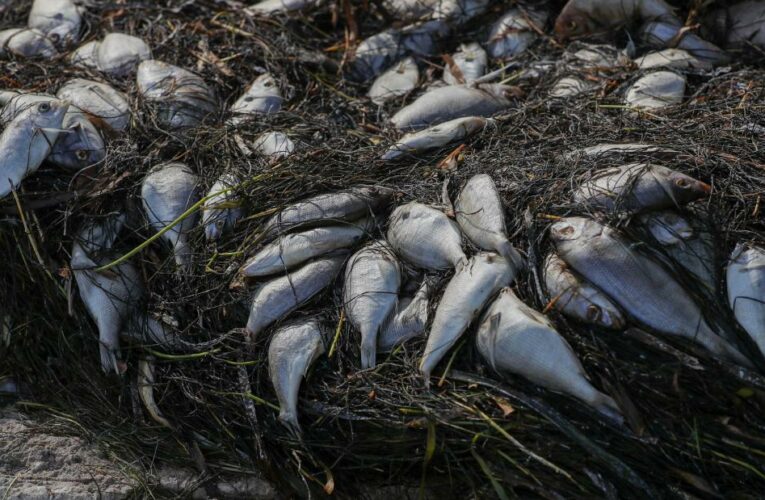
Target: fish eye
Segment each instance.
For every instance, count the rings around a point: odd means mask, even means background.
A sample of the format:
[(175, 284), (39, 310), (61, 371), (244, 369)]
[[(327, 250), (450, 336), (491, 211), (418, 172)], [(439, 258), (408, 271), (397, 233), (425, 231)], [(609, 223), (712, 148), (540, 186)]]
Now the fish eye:
[(689, 185), (689, 183), (687, 179), (683, 178), (679, 178), (675, 180), (675, 183), (678, 187), (683, 188), (687, 188)]
[(245, 103), (246, 102), (250, 102), (254, 100), (254, 97), (250, 96), (248, 96), (244, 98)]
[(577, 22), (575, 20), (571, 20), (568, 24), (568, 28), (571, 30), (576, 30), (578, 26)]
[(591, 321), (594, 321), (600, 318), (600, 309), (597, 305), (592, 304), (587, 307), (586, 314), (587, 319)]
[(75, 155), (78, 160), (85, 160), (88, 158), (88, 154), (87, 150), (82, 149), (75, 151)]
[(559, 234), (566, 236), (570, 236), (574, 233), (574, 229), (573, 226), (568, 225), (558, 230)]
[(48, 36), (52, 42), (57, 43), (60, 39), (60, 35), (57, 33), (50, 33)]
[(37, 108), (39, 112), (44, 113), (48, 113), (46, 112), (50, 111), (51, 107), (50, 103), (46, 102), (43, 102), (39, 104)]

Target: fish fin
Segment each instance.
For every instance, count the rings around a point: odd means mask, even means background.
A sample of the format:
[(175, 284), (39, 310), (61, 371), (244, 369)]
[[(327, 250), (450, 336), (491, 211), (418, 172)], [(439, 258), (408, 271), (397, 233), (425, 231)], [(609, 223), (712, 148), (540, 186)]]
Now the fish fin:
[(278, 418), (281, 423), (296, 437), (300, 438), (302, 435), (302, 431), (299, 423), (297, 419), (297, 415), (293, 412), (287, 411), (281, 409)]
[(122, 374), (120, 373), (119, 364), (117, 358), (117, 352), (110, 347), (103, 344), (101, 344), (100, 347), (101, 364), (104, 372), (107, 373), (113, 370), (118, 375)]
[(501, 313), (497, 313), (490, 317), (490, 322), (488, 335), (489, 351), (490, 356), (489, 359), (490, 364), (493, 370), (498, 371), (496, 364), (495, 357), (496, 345), (501, 317)]

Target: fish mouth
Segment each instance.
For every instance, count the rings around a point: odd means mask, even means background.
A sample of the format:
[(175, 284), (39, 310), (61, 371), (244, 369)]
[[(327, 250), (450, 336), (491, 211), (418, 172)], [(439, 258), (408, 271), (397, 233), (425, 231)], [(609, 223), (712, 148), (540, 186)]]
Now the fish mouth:
[(700, 181), (698, 181), (698, 186), (701, 191), (705, 194), (710, 194), (712, 190), (712, 186), (704, 182)]

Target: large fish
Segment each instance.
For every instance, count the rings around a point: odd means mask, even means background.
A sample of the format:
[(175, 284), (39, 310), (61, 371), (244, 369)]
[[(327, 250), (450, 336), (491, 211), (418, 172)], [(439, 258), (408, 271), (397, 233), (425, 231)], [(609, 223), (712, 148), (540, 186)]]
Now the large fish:
[(650, 72), (638, 79), (627, 91), (625, 97), (625, 102), (632, 109), (654, 111), (681, 103), (685, 93), (686, 83), (686, 77), (668, 70)]
[(730, 306), (738, 322), (756, 343), (761, 352), (765, 357), (765, 248), (757, 246), (748, 246), (738, 243), (731, 255), (726, 274), (727, 284), (727, 293)]
[(347, 264), (344, 281), (343, 300), (346, 315), (351, 325), (361, 333), (361, 369), (374, 368), (376, 362), (376, 351), (379, 334), (387, 319), (393, 312), (398, 299), (398, 294), (401, 284), (401, 266), (397, 258), (384, 241), (378, 240), (369, 244), (354, 254)]
[(78, 108), (96, 117), (106, 123), (115, 131), (122, 131), (128, 127), (130, 108), (126, 95), (107, 84), (89, 80), (76, 78), (68, 81), (60, 88), (56, 94), (59, 99), (66, 100)]
[(243, 214), (242, 201), (238, 198), (235, 188), (239, 186), (241, 182), (236, 174), (223, 173), (211, 187), (206, 196), (202, 209), (202, 222), (207, 240), (212, 241), (218, 240), (224, 232), (232, 229)]
[(51, 151), (51, 145), (55, 143), (61, 130), (63, 121), (69, 107), (69, 102), (53, 100), (39, 102), (25, 108), (8, 123), (0, 136), (0, 199), (4, 198), (13, 190), (17, 189), (24, 178), (36, 171)]
[[(180, 163), (167, 163), (156, 167), (144, 178), (141, 188), (142, 203), (149, 222), (155, 231), (161, 231), (167, 227), (195, 204), (199, 200), (198, 187), (198, 179), (188, 166)], [(164, 233), (163, 237), (173, 248), (175, 262), (183, 272), (190, 272), (191, 266), (192, 250), (189, 239), (189, 233), (196, 224), (198, 214), (193, 212)]]
[(620, 411), (615, 401), (592, 386), (582, 365), (572, 348), (556, 330), (547, 317), (524, 304), (509, 288), (505, 288), (482, 316), (476, 339), (477, 350), (491, 367), (498, 372), (508, 372), (520, 375), (550, 390), (573, 396), (606, 415), (621, 420)]
[(365, 238), (370, 227), (370, 219), (365, 219), (356, 222), (339, 225), (314, 228), (301, 232), (283, 235), (273, 242), (268, 244), (246, 262), (242, 269), (242, 275), (246, 277), (262, 277), (290, 270), (311, 259), (328, 253), (335, 250), (354, 247)]
[(606, 328), (620, 330), (625, 327), (626, 321), (623, 314), (615, 304), (600, 290), (577, 274), (561, 259), (552, 252), (544, 261), (542, 270), (549, 300), (556, 308), (569, 317)]
[(421, 268), (431, 270), (441, 270), (455, 267), (466, 260), (466, 256), (462, 248), (462, 236), (456, 223), (451, 220), (441, 211), (416, 202), (412, 202), (395, 208), (390, 217), (387, 238), (394, 250), (403, 258), (410, 263)]
[(595, 208), (610, 210), (619, 209), (630, 211), (638, 211), (677, 207), (706, 196), (710, 193), (711, 187), (707, 184), (681, 173), (659, 165), (644, 163), (636, 163), (623, 166), (598, 170), (575, 191), (574, 196), (575, 202)]
[(478, 316), (492, 297), (501, 289), (509, 285), (514, 278), (514, 271), (505, 259), (495, 253), (478, 253), (466, 263), (460, 266), (455, 274), (449, 282), (437, 307), (424, 352), (418, 368), (428, 386), (431, 372)]
[(413, 297), (404, 297), (399, 300), (392, 314), (388, 318), (379, 333), (377, 339), (377, 352), (390, 352), (397, 346), (412, 338), (419, 336), (425, 332), (429, 314), (429, 300), (433, 290), (433, 286), (426, 278)]
[(544, 31), (548, 15), (546, 11), (512, 8), (494, 23), (488, 35), (487, 46), (490, 57), (504, 60), (509, 59), (523, 52), (539, 38), (537, 29)]
[(27, 25), (31, 28), (37, 29), (44, 33), (53, 43), (65, 46), (75, 43), (79, 40), (79, 35), (82, 23), (81, 10), (72, 0), (35, 0), (29, 13)]
[(415, 154), (443, 147), (453, 142), (463, 140), (483, 129), (487, 123), (486, 118), (472, 117), (459, 118), (415, 132), (404, 135), (382, 155), (381, 159), (388, 161), (396, 159), (406, 154)]
[(746, 366), (752, 365), (737, 349), (717, 334), (707, 322), (700, 308), (689, 294), (659, 263), (636, 251), (635, 247), (618, 232), (595, 221), (579, 217), (563, 218), (552, 225), (550, 232), (559, 256), (577, 272), (600, 289), (627, 313), (640, 323), (665, 334), (680, 337), (703, 346), (715, 355)]
[(343, 252), (330, 256), (319, 258), (288, 274), (274, 279), (264, 284), (256, 290), (252, 297), (249, 316), (246, 328), (248, 339), (251, 343), (258, 334), (272, 324), (285, 318), (288, 314), (302, 305), (332, 283), (344, 264), (347, 254)]
[(48, 59), (55, 57), (58, 53), (52, 41), (48, 38), (40, 31), (35, 29), (19, 28), (13, 28), (0, 31), (0, 56), (7, 53), (26, 58), (38, 57)]
[(458, 85), (437, 88), (427, 92), (408, 105), (399, 110), (390, 120), (398, 130), (416, 130), (458, 118), (469, 116), (488, 117), (508, 107), (510, 103), (507, 97), (510, 91), (509, 87), (496, 84), (482, 84), (477, 87)]
[(652, 20), (664, 20), (682, 26), (682, 22), (676, 17), (672, 8), (663, 0), (569, 0), (559, 14), (554, 27), (557, 37), (562, 40), (608, 31), (623, 25), (630, 25)]
[(478, 43), (473, 42), (460, 45), (459, 49), (452, 57), (453, 66), (447, 65), (444, 70), (443, 79), (447, 84), (452, 85), (466, 83), (470, 83), (484, 75), (488, 64), (487, 54)]
[(311, 227), (333, 225), (343, 221), (348, 222), (363, 218), (384, 210), (392, 200), (394, 192), (392, 189), (380, 186), (356, 186), (345, 190), (317, 195), (287, 206), (269, 219), (263, 228), (262, 233), (266, 239), (272, 238), (276, 235), (298, 229)]
[(237, 124), (247, 119), (259, 114), (271, 114), (276, 113), (281, 110), (283, 99), (276, 79), (269, 73), (264, 73), (256, 78), (245, 90), (244, 94), (231, 106), (230, 111), (234, 116), (229, 121), (233, 124)]
[(139, 38), (121, 33), (109, 33), (103, 39), (95, 48), (97, 69), (113, 77), (123, 77), (133, 73), (138, 65), (143, 61), (151, 59), (151, 51), (146, 42)]
[(408, 94), (416, 88), (419, 80), (419, 72), (417, 64), (413, 58), (408, 57), (396, 64), (376, 78), (369, 90), (367, 94), (375, 104), (382, 105), (389, 100)]
[(456, 219), (464, 234), (477, 246), (482, 249), (495, 252), (506, 258), (516, 272), (524, 268), (524, 260), (508, 239), (502, 203), (495, 184), (488, 174), (479, 174), (470, 178), (457, 196), (454, 206)]
[(296, 434), (300, 434), (300, 428), (298, 420), (298, 396), (301, 383), (314, 361), (325, 352), (325, 334), (318, 320), (311, 318), (283, 326), (275, 332), (268, 348), (268, 357), (269, 375), (280, 405), (279, 419), (285, 426)]

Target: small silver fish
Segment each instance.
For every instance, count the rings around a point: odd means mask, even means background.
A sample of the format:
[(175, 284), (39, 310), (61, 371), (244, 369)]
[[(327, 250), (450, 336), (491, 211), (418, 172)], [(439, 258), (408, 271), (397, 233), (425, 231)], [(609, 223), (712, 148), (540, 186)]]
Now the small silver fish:
[(507, 234), (503, 208), (499, 193), (491, 177), (485, 173), (471, 177), (459, 193), (454, 205), (455, 213), (457, 222), (466, 236), (477, 246), (482, 249), (495, 252), (506, 258), (517, 273), (525, 267), (524, 259), (509, 241)]
[(603, 169), (596, 172), (574, 192), (574, 201), (590, 207), (611, 210), (619, 209), (629, 211), (640, 211), (676, 207), (706, 196), (711, 192), (711, 187), (707, 184), (681, 173), (659, 165), (644, 163), (634, 163), (618, 167)]
[(218, 180), (212, 185), (206, 196), (207, 200), (203, 203), (202, 212), (202, 223), (207, 241), (213, 241), (218, 240), (224, 232), (232, 229), (243, 214), (241, 203), (234, 189), (242, 182), (235, 174), (228, 173), (220, 176)]
[(433, 290), (432, 285), (426, 278), (413, 297), (400, 298), (392, 314), (388, 318), (378, 334), (377, 341), (377, 352), (390, 352), (397, 346), (412, 338), (422, 335), (425, 331), (428, 319), (429, 300)]
[[(484, 75), (488, 64), (487, 54), (478, 43), (473, 42), (460, 45), (459, 50), (451, 56), (456, 68), (451, 68), (447, 65), (444, 70), (443, 79), (448, 85), (454, 85), (464, 83), (470, 83)], [(455, 74), (458, 72), (461, 78), (459, 80)]]
[(424, 352), (420, 362), (419, 369), (427, 386), (432, 371), (446, 354), (478, 316), (492, 297), (501, 289), (509, 285), (515, 277), (515, 272), (504, 258), (494, 253), (478, 253), (465, 263), (459, 266), (455, 274), (449, 282), (437, 307)]
[(249, 316), (246, 328), (248, 339), (252, 343), (258, 334), (272, 324), (283, 319), (290, 313), (309, 300), (332, 283), (344, 265), (347, 256), (347, 252), (339, 252), (335, 255), (319, 258), (288, 274), (274, 279), (264, 284), (256, 290), (252, 297)]
[(281, 236), (273, 242), (267, 245), (245, 263), (242, 269), (242, 275), (246, 277), (262, 277), (290, 270), (311, 259), (328, 253), (332, 251), (355, 246), (365, 238), (370, 227), (369, 218), (355, 222), (342, 225), (320, 227), (297, 233), (293, 233)]
[(148, 45), (142, 39), (121, 33), (108, 33), (98, 45), (95, 51), (96, 55), (97, 66), (99, 70), (113, 77), (123, 77), (133, 73), (138, 65), (143, 61), (151, 59), (151, 51)]
[(318, 319), (310, 318), (281, 327), (274, 334), (268, 347), (268, 357), (269, 375), (280, 405), (279, 419), (285, 426), (297, 435), (301, 433), (298, 418), (298, 395), (302, 379), (306, 376), (310, 367), (325, 351), (325, 334)]
[(443, 147), (450, 143), (463, 140), (483, 129), (488, 122), (486, 118), (472, 117), (458, 118), (415, 132), (407, 134), (402, 137), (382, 155), (381, 159), (388, 161), (396, 159), (406, 154), (414, 154)]
[(738, 243), (731, 254), (726, 273), (727, 285), (727, 294), (730, 306), (733, 311), (737, 321), (755, 342), (763, 355), (765, 355), (765, 249), (759, 246), (748, 246)]
[(556, 254), (550, 253), (544, 261), (542, 270), (549, 300), (560, 311), (567, 316), (583, 322), (600, 326), (604, 328), (619, 330), (625, 328), (626, 322), (623, 314), (615, 304), (600, 290), (577, 274), (561, 259)]
[(72, 170), (79, 170), (85, 167), (96, 164), (104, 159), (106, 155), (106, 149), (103, 137), (97, 127), (93, 124), (82, 110), (74, 106), (70, 106), (62, 123), (62, 128), (48, 158), (50, 162), (60, 167)]
[(261, 114), (271, 114), (279, 112), (281, 110), (283, 99), (276, 80), (270, 73), (264, 73), (256, 78), (246, 89), (243, 95), (231, 106), (230, 111), (234, 116), (230, 119), (230, 123), (234, 124), (238, 124), (254, 115)]
[(69, 57), (69, 61), (72, 65), (90, 69), (97, 69), (98, 65), (98, 49), (101, 42), (98, 40), (93, 40), (82, 45), (71, 53)]
[(59, 99), (66, 100), (78, 108), (102, 120), (116, 131), (122, 131), (127, 128), (129, 121), (130, 106), (126, 95), (107, 84), (90, 80), (75, 78), (65, 83), (56, 94)]
[(8, 53), (27, 58), (38, 57), (48, 59), (55, 57), (58, 53), (52, 41), (43, 33), (35, 29), (19, 28), (13, 28), (0, 31), (0, 56), (4, 53)]
[(639, 36), (644, 43), (655, 48), (675, 48), (685, 50), (699, 60), (709, 65), (723, 65), (729, 63), (731, 59), (730, 55), (715, 45), (703, 39), (691, 31), (683, 30), (682, 23), (678, 24), (671, 22), (654, 21), (647, 23), (641, 27)]
[(351, 76), (357, 80), (362, 81), (366, 81), (376, 77), (389, 67), (405, 53), (402, 44), (402, 37), (400, 31), (395, 29), (389, 29), (376, 34), (362, 41), (356, 48), (353, 59), (351, 63)]
[(294, 151), (295, 145), (291, 139), (284, 133), (275, 131), (263, 133), (253, 141), (253, 147), (262, 155), (276, 159), (281, 158), (285, 158), (291, 155)]
[(246, 8), (245, 11), (252, 15), (271, 15), (301, 11), (320, 6), (325, 0), (263, 0)]
[(488, 36), (487, 47), (489, 55), (493, 58), (507, 60), (523, 52), (536, 41), (539, 36), (532, 25), (539, 29), (544, 30), (548, 15), (546, 11), (513, 8), (508, 11), (492, 26)]
[(78, 41), (82, 23), (81, 10), (72, 0), (35, 0), (29, 13), (27, 27), (40, 30), (55, 44), (67, 46)]
[(390, 216), (387, 238), (393, 248), (403, 259), (420, 268), (431, 270), (441, 270), (455, 267), (466, 260), (466, 256), (462, 248), (462, 236), (457, 224), (448, 218), (443, 212), (416, 202), (410, 202), (395, 209)]
[(712, 65), (695, 57), (684, 49), (669, 48), (662, 50), (648, 53), (635, 60), (635, 63), (639, 69), (644, 70), (660, 68), (691, 69), (711, 69)]
[(509, 91), (509, 87), (496, 84), (483, 84), (477, 87), (455, 85), (438, 88), (428, 91), (413, 102), (400, 110), (390, 119), (393, 124), (398, 130), (416, 130), (457, 118), (471, 116), (488, 117), (508, 107), (511, 103), (506, 97)]
[(412, 58), (408, 57), (396, 64), (376, 78), (369, 90), (367, 94), (375, 104), (382, 105), (386, 102), (397, 97), (406, 95), (415, 89), (419, 81), (419, 72), (416, 61)]
[(346, 268), (343, 292), (343, 300), (346, 316), (350, 324), (361, 333), (361, 368), (366, 369), (375, 367), (378, 335), (386, 320), (393, 312), (398, 299), (398, 294), (401, 284), (401, 266), (397, 258), (385, 241), (377, 240), (365, 246), (351, 257)]
[(18, 188), (22, 180), (36, 171), (50, 152), (59, 135), (65, 115), (69, 107), (69, 102), (55, 100), (39, 102), (23, 110), (8, 123), (0, 136), (0, 199), (4, 198), (13, 190)]
[(401, 43), (402, 49), (405, 54), (411, 54), (423, 57), (431, 57), (439, 54), (442, 43), (448, 36), (450, 32), (450, 26), (445, 20), (439, 19), (414, 23), (401, 29)]
[[(144, 179), (141, 186), (142, 203), (149, 222), (155, 231), (163, 230), (190, 208), (199, 200), (198, 188), (198, 179), (188, 166), (181, 163), (168, 163), (154, 167)], [(182, 272), (190, 272), (191, 266), (192, 250), (189, 239), (189, 233), (195, 226), (198, 214), (194, 212), (164, 233), (162, 237), (173, 247), (175, 263), (181, 268)]]
[(476, 338), (476, 349), (495, 371), (518, 374), (545, 388), (575, 397), (609, 417), (621, 420), (619, 407), (612, 398), (602, 393), (592, 386), (582, 365), (572, 348), (556, 330), (547, 317), (524, 304), (509, 288), (504, 288), (482, 317)]
[(652, 111), (656, 111), (666, 107), (681, 103), (685, 94), (686, 82), (685, 76), (666, 70), (646, 74), (633, 83), (625, 95), (625, 103), (632, 109)]

